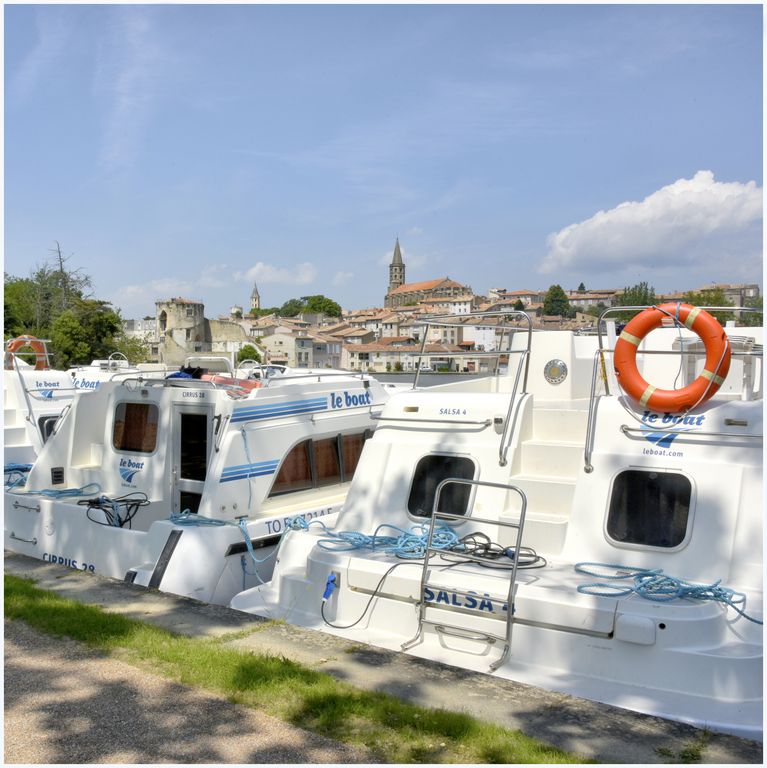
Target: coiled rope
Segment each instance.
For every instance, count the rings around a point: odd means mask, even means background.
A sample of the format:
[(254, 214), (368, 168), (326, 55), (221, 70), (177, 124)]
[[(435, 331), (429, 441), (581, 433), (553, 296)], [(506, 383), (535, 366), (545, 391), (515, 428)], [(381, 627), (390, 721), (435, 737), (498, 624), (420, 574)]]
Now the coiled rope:
[[(111, 498), (105, 495), (90, 499), (82, 499), (77, 502), (79, 506), (87, 506), (86, 515), (90, 521), (100, 525), (122, 528), (126, 526), (131, 530), (132, 522), (140, 507), (146, 506), (150, 503), (146, 494), (142, 492), (135, 492), (123, 496)], [(92, 516), (92, 509), (100, 510), (103, 515), (103, 521)]]
[(616, 564), (582, 562), (575, 565), (576, 572), (609, 581), (613, 581), (633, 579), (633, 583), (620, 585), (601, 581), (579, 585), (577, 591), (584, 594), (613, 597), (620, 597), (636, 594), (645, 599), (661, 602), (667, 602), (677, 599), (706, 600), (719, 602), (731, 608), (748, 621), (761, 625), (764, 622), (745, 613), (746, 595), (721, 585), (721, 580), (708, 584), (699, 584), (664, 574), (662, 569), (646, 569)]
[(5, 488), (9, 490), (25, 484), (28, 474), (32, 468), (32, 464), (10, 463), (4, 465), (5, 484)]
[(25, 490), (19, 493), (14, 492), (15, 495), (24, 496), (28, 495), (33, 496), (37, 495), (55, 499), (64, 498), (72, 498), (91, 495), (100, 493), (102, 489), (98, 483), (93, 482), (81, 487), (64, 489), (53, 489)]

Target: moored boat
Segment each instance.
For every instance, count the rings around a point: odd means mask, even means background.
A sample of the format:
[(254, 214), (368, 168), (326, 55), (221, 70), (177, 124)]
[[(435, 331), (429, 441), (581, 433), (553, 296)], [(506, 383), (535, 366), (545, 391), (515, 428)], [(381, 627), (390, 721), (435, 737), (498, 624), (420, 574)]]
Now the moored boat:
[[(606, 338), (559, 331), (512, 330), (507, 375), (473, 379), (399, 394), (388, 400), (373, 438), (367, 442), (336, 525), (296, 521), (281, 542), (272, 581), (243, 591), (230, 602), (234, 608), (469, 669), (750, 738), (762, 739), (763, 493), (762, 488), (763, 328), (714, 327), (697, 308), (664, 308), (652, 333), (643, 325), (655, 308), (643, 308), (640, 331), (630, 323), (619, 338), (606, 315)], [(679, 412), (652, 409), (656, 390), (683, 404)], [(634, 348), (629, 361), (619, 360), (620, 340)], [(625, 394), (618, 382), (628, 379), (642, 387)]]
[(237, 380), (225, 384), (194, 378), (146, 378), (136, 373), (105, 381), (89, 392), (76, 393), (52, 435), (43, 446), (23, 486), (14, 488), (5, 495), (5, 548), (24, 554), (210, 602), (227, 603), (236, 592), (270, 578), (275, 548), (288, 518), (300, 515), (307, 519), (335, 514), (345, 496), (360, 453), (389, 394), (378, 382), (367, 376), (325, 371), (309, 375), (271, 378), (247, 393)]

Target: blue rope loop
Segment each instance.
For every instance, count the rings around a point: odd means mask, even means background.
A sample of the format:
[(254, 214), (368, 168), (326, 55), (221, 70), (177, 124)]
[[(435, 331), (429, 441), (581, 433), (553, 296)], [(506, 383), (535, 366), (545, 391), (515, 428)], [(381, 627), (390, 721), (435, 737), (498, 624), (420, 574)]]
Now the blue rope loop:
[(575, 565), (575, 571), (609, 581), (633, 579), (633, 583), (625, 586), (602, 581), (578, 585), (577, 589), (578, 593), (609, 597), (620, 597), (636, 594), (642, 598), (658, 602), (668, 602), (678, 599), (719, 602), (734, 610), (745, 619), (761, 626), (764, 622), (745, 613), (746, 595), (721, 585), (721, 579), (709, 584), (699, 584), (664, 574), (662, 569), (646, 569), (607, 563), (582, 562)]
[(4, 464), (5, 488), (9, 490), (26, 484), (27, 475), (32, 469), (33, 464), (12, 463)]
[(43, 489), (29, 490), (25, 489), (22, 493), (18, 493), (15, 495), (36, 496), (42, 496), (55, 499), (66, 498), (74, 498), (93, 495), (101, 493), (102, 489), (98, 483), (93, 482), (81, 487), (64, 489)]
[(209, 526), (214, 526), (218, 527), (230, 524), (229, 521), (204, 517), (192, 512), (189, 508), (178, 513), (172, 511), (169, 519), (174, 525), (187, 526), (196, 526), (200, 527)]
[[(333, 531), (320, 520), (307, 521), (301, 517), (286, 520), (286, 526), (294, 530), (307, 530), (313, 525), (320, 525), (324, 532), (324, 536), (318, 540), (318, 546), (329, 551), (338, 552), (353, 551), (362, 549), (390, 554), (405, 559), (420, 559), (424, 557), (428, 540), (428, 525), (418, 524), (407, 530), (391, 524), (380, 524), (372, 534), (365, 534), (358, 531)], [(460, 551), (461, 546), (457, 535), (450, 527), (442, 525), (435, 529), (431, 545), (433, 549)], [(384, 528), (394, 531), (398, 535), (384, 535), (380, 533)]]

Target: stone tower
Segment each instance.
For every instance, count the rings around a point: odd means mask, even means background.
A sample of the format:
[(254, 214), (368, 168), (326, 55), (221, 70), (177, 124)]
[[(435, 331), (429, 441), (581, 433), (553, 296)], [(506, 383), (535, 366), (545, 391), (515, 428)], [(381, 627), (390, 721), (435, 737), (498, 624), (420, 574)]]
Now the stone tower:
[(256, 285), (254, 282), (254, 287), (250, 299), (250, 304), (251, 310), (260, 310), (260, 296)]
[(389, 284), (387, 294), (405, 283), (405, 267), (401, 254), (399, 242), (397, 237), (392, 261), (389, 267)]

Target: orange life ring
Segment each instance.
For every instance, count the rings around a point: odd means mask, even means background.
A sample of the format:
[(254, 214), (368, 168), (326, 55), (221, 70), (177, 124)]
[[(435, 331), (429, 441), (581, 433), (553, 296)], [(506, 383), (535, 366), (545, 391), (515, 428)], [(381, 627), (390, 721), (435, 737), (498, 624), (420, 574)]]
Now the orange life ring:
[(7, 343), (6, 350), (5, 369), (13, 369), (13, 362), (14, 354), (23, 349), (29, 347), (35, 354), (35, 370), (44, 370), (48, 369), (47, 351), (44, 343), (35, 337), (29, 336), (21, 336), (11, 340)]
[[(685, 412), (709, 399), (724, 382), (730, 366), (731, 350), (727, 335), (719, 322), (706, 311), (688, 304), (668, 303), (646, 309), (631, 320), (621, 333), (614, 350), (613, 363), (615, 372), (622, 389), (641, 406), (660, 412), (675, 413)], [(661, 326), (664, 318), (674, 318), (696, 333), (704, 343), (706, 354), (706, 362), (702, 374), (691, 384), (679, 390), (662, 390), (648, 384), (638, 372), (636, 358), (638, 346), (647, 334)]]

